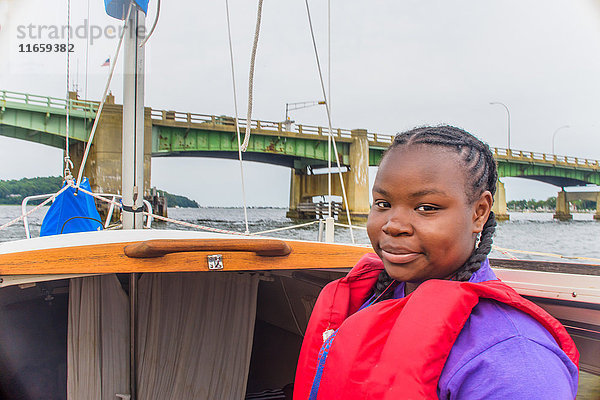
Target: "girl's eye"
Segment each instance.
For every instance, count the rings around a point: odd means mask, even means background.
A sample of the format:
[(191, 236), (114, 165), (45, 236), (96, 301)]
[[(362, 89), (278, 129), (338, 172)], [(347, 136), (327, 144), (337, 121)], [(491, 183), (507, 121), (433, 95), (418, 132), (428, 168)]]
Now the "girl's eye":
[(390, 208), (391, 206), (389, 202), (383, 201), (375, 201), (374, 204), (376, 207), (381, 209)]
[(430, 212), (439, 210), (439, 207), (431, 205), (421, 205), (416, 208), (417, 211), (426, 212)]

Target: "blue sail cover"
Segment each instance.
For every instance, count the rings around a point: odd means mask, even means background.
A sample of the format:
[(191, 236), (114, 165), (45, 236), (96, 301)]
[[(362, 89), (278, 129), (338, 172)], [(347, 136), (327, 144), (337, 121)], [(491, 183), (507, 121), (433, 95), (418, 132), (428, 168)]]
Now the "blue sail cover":
[[(128, 9), (130, 4), (132, 0), (104, 0), (106, 10), (107, 14), (115, 18), (122, 20), (126, 18)], [(147, 11), (149, 0), (134, 0), (137, 5), (142, 9), (145, 14)]]
[[(79, 190), (76, 196), (74, 187), (69, 187), (56, 198), (44, 218), (41, 229), (40, 236), (46, 236), (55, 235), (63, 233), (70, 233), (101, 230), (103, 227), (100, 216), (96, 208), (93, 197)], [(84, 178), (79, 186), (91, 192), (90, 185), (86, 177)]]

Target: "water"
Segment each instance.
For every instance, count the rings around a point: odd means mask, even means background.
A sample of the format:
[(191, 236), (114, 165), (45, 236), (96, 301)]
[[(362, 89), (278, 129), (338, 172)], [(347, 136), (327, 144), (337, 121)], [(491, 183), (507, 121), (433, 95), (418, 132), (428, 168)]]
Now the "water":
[[(574, 262), (600, 264), (600, 221), (594, 221), (592, 214), (573, 214), (573, 221), (561, 222), (553, 220), (551, 213), (516, 213), (510, 213), (510, 221), (498, 222), (494, 244), (501, 248), (558, 254), (568, 257), (580, 257), (593, 258), (597, 260), (560, 259), (553, 257), (512, 252), (507, 254), (494, 250), (490, 256), (497, 258), (515, 257), (519, 259)], [(242, 208), (169, 208), (169, 217), (195, 224), (239, 232), (244, 232), (245, 228)], [(250, 232), (259, 232), (271, 229), (291, 226), (300, 223), (285, 217), (286, 209), (276, 208), (250, 208), (248, 212)], [(278, 232), (269, 233), (267, 236), (308, 240), (317, 240), (318, 226), (316, 225)], [(19, 223), (0, 232), (0, 242), (25, 238), (23, 223)], [(29, 217), (31, 234), (34, 238), (39, 235), (40, 226), (48, 207), (44, 207)], [(0, 225), (20, 215), (20, 206), (0, 206)], [(349, 229), (336, 226), (336, 242), (351, 243)], [(369, 244), (365, 229), (358, 228), (354, 230), (356, 243)], [(190, 229), (172, 223), (157, 222), (152, 226), (156, 229)]]

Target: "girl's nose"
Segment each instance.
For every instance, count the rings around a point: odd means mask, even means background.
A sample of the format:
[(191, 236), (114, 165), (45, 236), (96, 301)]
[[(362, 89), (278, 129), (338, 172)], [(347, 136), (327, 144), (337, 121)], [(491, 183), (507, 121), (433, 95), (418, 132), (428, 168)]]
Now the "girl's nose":
[(410, 236), (414, 233), (414, 229), (410, 221), (406, 218), (402, 218), (396, 215), (391, 217), (387, 221), (382, 227), (383, 232), (389, 235), (394, 236), (406, 235)]

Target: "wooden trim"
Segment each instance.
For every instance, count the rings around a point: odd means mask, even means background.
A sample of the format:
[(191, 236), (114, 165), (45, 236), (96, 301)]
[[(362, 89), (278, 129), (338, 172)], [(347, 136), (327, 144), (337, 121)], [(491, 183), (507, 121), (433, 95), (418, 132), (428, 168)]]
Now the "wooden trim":
[[(249, 248), (232, 251), (231, 247), (218, 250), (187, 251), (168, 254), (155, 258), (130, 258), (125, 255), (124, 248), (132, 244), (139, 244), (145, 242), (127, 242), (44, 249), (3, 254), (0, 254), (0, 275), (69, 274), (104, 273), (208, 271), (207, 256), (217, 254), (223, 255), (224, 271), (286, 270), (301, 269), (347, 269), (353, 267), (363, 254), (372, 252), (372, 248), (345, 244), (316, 243), (288, 240), (274, 241), (286, 244), (291, 251), (288, 256), (279, 255), (267, 257), (256, 254), (253, 249)], [(490, 259), (491, 267), (600, 276), (600, 266), (594, 265), (517, 260)], [(227, 240), (258, 241), (264, 239), (216, 239)]]
[(272, 239), (183, 239), (178, 240), (174, 239), (153, 239), (125, 246), (124, 251), (128, 257), (137, 258), (148, 258), (159, 257), (169, 254), (181, 252), (215, 251), (219, 252), (228, 251), (236, 251), (253, 252), (260, 256), (286, 256), (290, 254), (291, 249), (284, 240)]
[(156, 258), (130, 258), (125, 255), (124, 248), (133, 242), (92, 245), (38, 250), (4, 254), (0, 254), (0, 275), (59, 274), (104, 273), (157, 272), (179, 272), (208, 271), (207, 255), (222, 254), (224, 270), (210, 272), (215, 273), (222, 271), (248, 271), (271, 270), (314, 269), (326, 268), (330, 269), (349, 268), (355, 265), (362, 255), (372, 251), (370, 248), (351, 245), (303, 242), (299, 241), (284, 241), (292, 251), (288, 256), (263, 257), (251, 251), (201, 251), (172, 253)]

